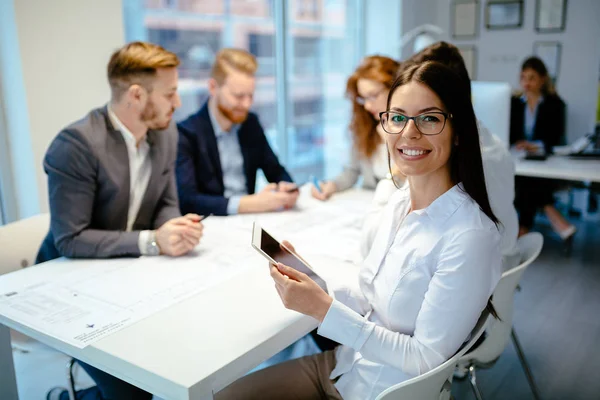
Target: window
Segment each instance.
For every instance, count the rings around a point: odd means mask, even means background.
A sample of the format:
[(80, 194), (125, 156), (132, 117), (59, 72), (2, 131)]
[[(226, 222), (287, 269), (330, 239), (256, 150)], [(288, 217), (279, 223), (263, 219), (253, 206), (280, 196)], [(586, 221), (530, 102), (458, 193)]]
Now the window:
[(7, 211), (6, 203), (8, 199), (6, 198), (7, 188), (10, 178), (8, 173), (10, 170), (9, 166), (8, 147), (8, 140), (5, 123), (3, 117), (3, 112), (4, 112), (0, 93), (0, 226), (8, 222), (9, 218)]
[(348, 128), (350, 118), (351, 104), (345, 98), (346, 81), (363, 55), (359, 47), (361, 28), (356, 26), (358, 19), (358, 2), (347, 0), (295, 0), (287, 11), (287, 42), (292, 48), (288, 48), (288, 71), (292, 72), (288, 79), (289, 98), (293, 106), (290, 112), (292, 116), (288, 123), (288, 147), (286, 164), (293, 172), (294, 179), (304, 183), (312, 175), (322, 178), (331, 178), (339, 172), (347, 158), (351, 144)]
[(258, 72), (254, 107), (260, 110), (261, 121), (266, 131), (275, 129), (276, 118), (274, 74), (274, 46), (272, 38), (274, 34), (275, 28), (269, 1), (228, 0), (139, 0), (124, 1), (125, 26), (128, 41), (141, 40), (154, 42), (176, 53), (181, 60), (179, 87), (182, 105), (176, 112), (174, 118), (179, 121), (196, 112), (208, 98), (208, 82), (210, 71), (216, 52), (222, 47), (237, 47), (249, 50), (256, 56), (261, 64)]
[(248, 38), (249, 42), (248, 51), (256, 56), (259, 66), (257, 73), (257, 76), (262, 77), (274, 77), (276, 72), (275, 69), (275, 38), (273, 34), (250, 33)]
[[(357, 7), (365, 0), (125, 0), (124, 5), (125, 25), (127, 40), (145, 40), (157, 43), (177, 54), (182, 61), (180, 72), (180, 93), (183, 105), (174, 115), (178, 121), (197, 111), (208, 98), (207, 83), (215, 53), (222, 47), (237, 47), (246, 49), (257, 57), (259, 65), (253, 110), (257, 113), (273, 148), (297, 182), (304, 183), (312, 175), (322, 178), (330, 178), (339, 171), (347, 158), (350, 142), (347, 130), (351, 105), (344, 98), (346, 80), (363, 54), (359, 47), (361, 27)], [(277, 43), (286, 43), (283, 48), (277, 47)], [(277, 100), (284, 96), (286, 101)]]
[(2, 185), (0, 185), (0, 226), (4, 225), (6, 219), (5, 214), (3, 202), (2, 189)]

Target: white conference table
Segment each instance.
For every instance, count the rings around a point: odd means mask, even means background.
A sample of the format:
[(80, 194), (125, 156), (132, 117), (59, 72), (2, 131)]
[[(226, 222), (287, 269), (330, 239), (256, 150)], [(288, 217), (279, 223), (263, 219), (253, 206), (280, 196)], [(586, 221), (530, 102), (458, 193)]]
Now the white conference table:
[(516, 171), (516, 175), (534, 177), (556, 179), (578, 181), (583, 181), (600, 182), (600, 159), (593, 159), (571, 158), (567, 156), (563, 156), (553, 155), (542, 161), (536, 160), (526, 160), (513, 154), (515, 162)]
[[(315, 320), (284, 308), (276, 292), (265, 261), (259, 254), (245, 261), (250, 265), (239, 275), (124, 328), (82, 349), (78, 348), (0, 314), (0, 400), (18, 399), (10, 342), (9, 327), (156, 395), (169, 400), (212, 399), (215, 393), (314, 329), (318, 325)], [(71, 260), (59, 259), (12, 273), (0, 277), (0, 288), (10, 280), (22, 282), (78, 268), (85, 268), (86, 260)], [(236, 246), (250, 245), (250, 225), (245, 232), (229, 232), (225, 218), (211, 217), (205, 224), (206, 243), (230, 243), (233, 252)], [(351, 191), (333, 197), (328, 204), (328, 212), (336, 209), (341, 213), (366, 210), (372, 194), (362, 191)], [(278, 229), (279, 237), (292, 239), (298, 251), (318, 239), (325, 246), (333, 246), (332, 238), (336, 228), (328, 232), (328, 238), (315, 238), (318, 227), (310, 226), (305, 236), (297, 232), (299, 222), (297, 218), (295, 223), (286, 224), (291, 230), (284, 233), (285, 227)], [(327, 271), (318, 270), (326, 280), (332, 276), (356, 277), (356, 268), (346, 260), (339, 263), (325, 262), (326, 256), (321, 264), (327, 264)], [(289, 212), (298, 214), (309, 224), (316, 219), (322, 219), (324, 214), (312, 211), (320, 208), (315, 199), (309, 199), (304, 188), (299, 205), (304, 204), (301, 211)], [(276, 214), (262, 215), (265, 227), (278, 218)], [(318, 257), (309, 260), (317, 270)], [(353, 223), (356, 227), (360, 226), (361, 215)], [(339, 235), (348, 238), (347, 227)], [(198, 256), (198, 264), (202, 264), (202, 257)], [(348, 248), (359, 245), (347, 243)], [(249, 216), (240, 216), (248, 220)]]

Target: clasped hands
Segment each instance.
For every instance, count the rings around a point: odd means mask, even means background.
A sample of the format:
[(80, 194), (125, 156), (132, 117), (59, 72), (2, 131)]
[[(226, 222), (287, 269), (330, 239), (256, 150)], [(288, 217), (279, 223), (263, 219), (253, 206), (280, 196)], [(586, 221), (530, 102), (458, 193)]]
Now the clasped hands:
[(259, 212), (266, 212), (292, 209), (295, 205), (299, 195), (299, 190), (296, 184), (289, 182), (282, 181), (278, 183), (271, 183), (267, 185), (258, 193), (254, 195), (256, 202), (256, 206), (250, 211)]
[(179, 256), (187, 253), (193, 249), (198, 245), (203, 234), (203, 226), (200, 215), (195, 214), (186, 214), (185, 216), (174, 218), (164, 223), (161, 227), (156, 230), (156, 241), (161, 254), (172, 256)]
[(524, 150), (528, 152), (535, 152), (540, 148), (538, 144), (524, 140), (520, 140), (515, 143), (515, 146), (517, 150)]

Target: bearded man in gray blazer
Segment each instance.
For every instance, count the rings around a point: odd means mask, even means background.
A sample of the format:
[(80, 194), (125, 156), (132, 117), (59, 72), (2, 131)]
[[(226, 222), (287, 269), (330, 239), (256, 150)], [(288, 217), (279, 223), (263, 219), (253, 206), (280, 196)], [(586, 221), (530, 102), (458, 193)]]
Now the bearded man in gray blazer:
[[(44, 161), (44, 169), (48, 176), (49, 199), (51, 219), (50, 230), (40, 249), (37, 259), (39, 263), (61, 256), (76, 258), (101, 258), (163, 254), (177, 256), (187, 253), (197, 245), (202, 235), (202, 226), (199, 215), (191, 214), (182, 217), (179, 210), (175, 174), (175, 165), (177, 150), (177, 128), (171, 120), (174, 110), (181, 105), (177, 90), (179, 60), (176, 55), (156, 45), (140, 42), (133, 42), (116, 51), (108, 63), (108, 78), (111, 90), (111, 100), (106, 106), (93, 110), (82, 119), (68, 126), (57, 135), (47, 151)], [(77, 398), (112, 399), (150, 399), (152, 395), (88, 365), (80, 363), (99, 386), (78, 393)], [(68, 398), (68, 394), (59, 387), (47, 393), (49, 399)]]

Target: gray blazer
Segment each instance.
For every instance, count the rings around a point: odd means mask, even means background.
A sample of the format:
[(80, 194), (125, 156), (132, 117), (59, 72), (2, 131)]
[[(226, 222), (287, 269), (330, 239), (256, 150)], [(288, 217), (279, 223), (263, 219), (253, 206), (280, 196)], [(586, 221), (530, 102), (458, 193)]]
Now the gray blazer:
[(364, 189), (375, 190), (376, 187), (379, 180), (376, 176), (374, 172), (372, 161), (360, 156), (354, 148), (351, 154), (351, 158), (348, 164), (344, 166), (343, 172), (333, 180), (336, 186), (337, 192), (344, 191), (354, 186), (361, 175), (363, 177), (362, 186)]
[(91, 111), (87, 116), (62, 130), (51, 143), (44, 160), (44, 169), (48, 177), (49, 204), (51, 217), (50, 230), (43, 243), (36, 259), (37, 263), (63, 256), (77, 258), (103, 258), (123, 256), (139, 256), (138, 237), (141, 230), (156, 229), (169, 219), (180, 216), (174, 170), (177, 150), (177, 132), (175, 124), (163, 131), (148, 131), (152, 173), (132, 230), (126, 233), (130, 191), (130, 169), (127, 148), (121, 133), (111, 124), (106, 106)]

